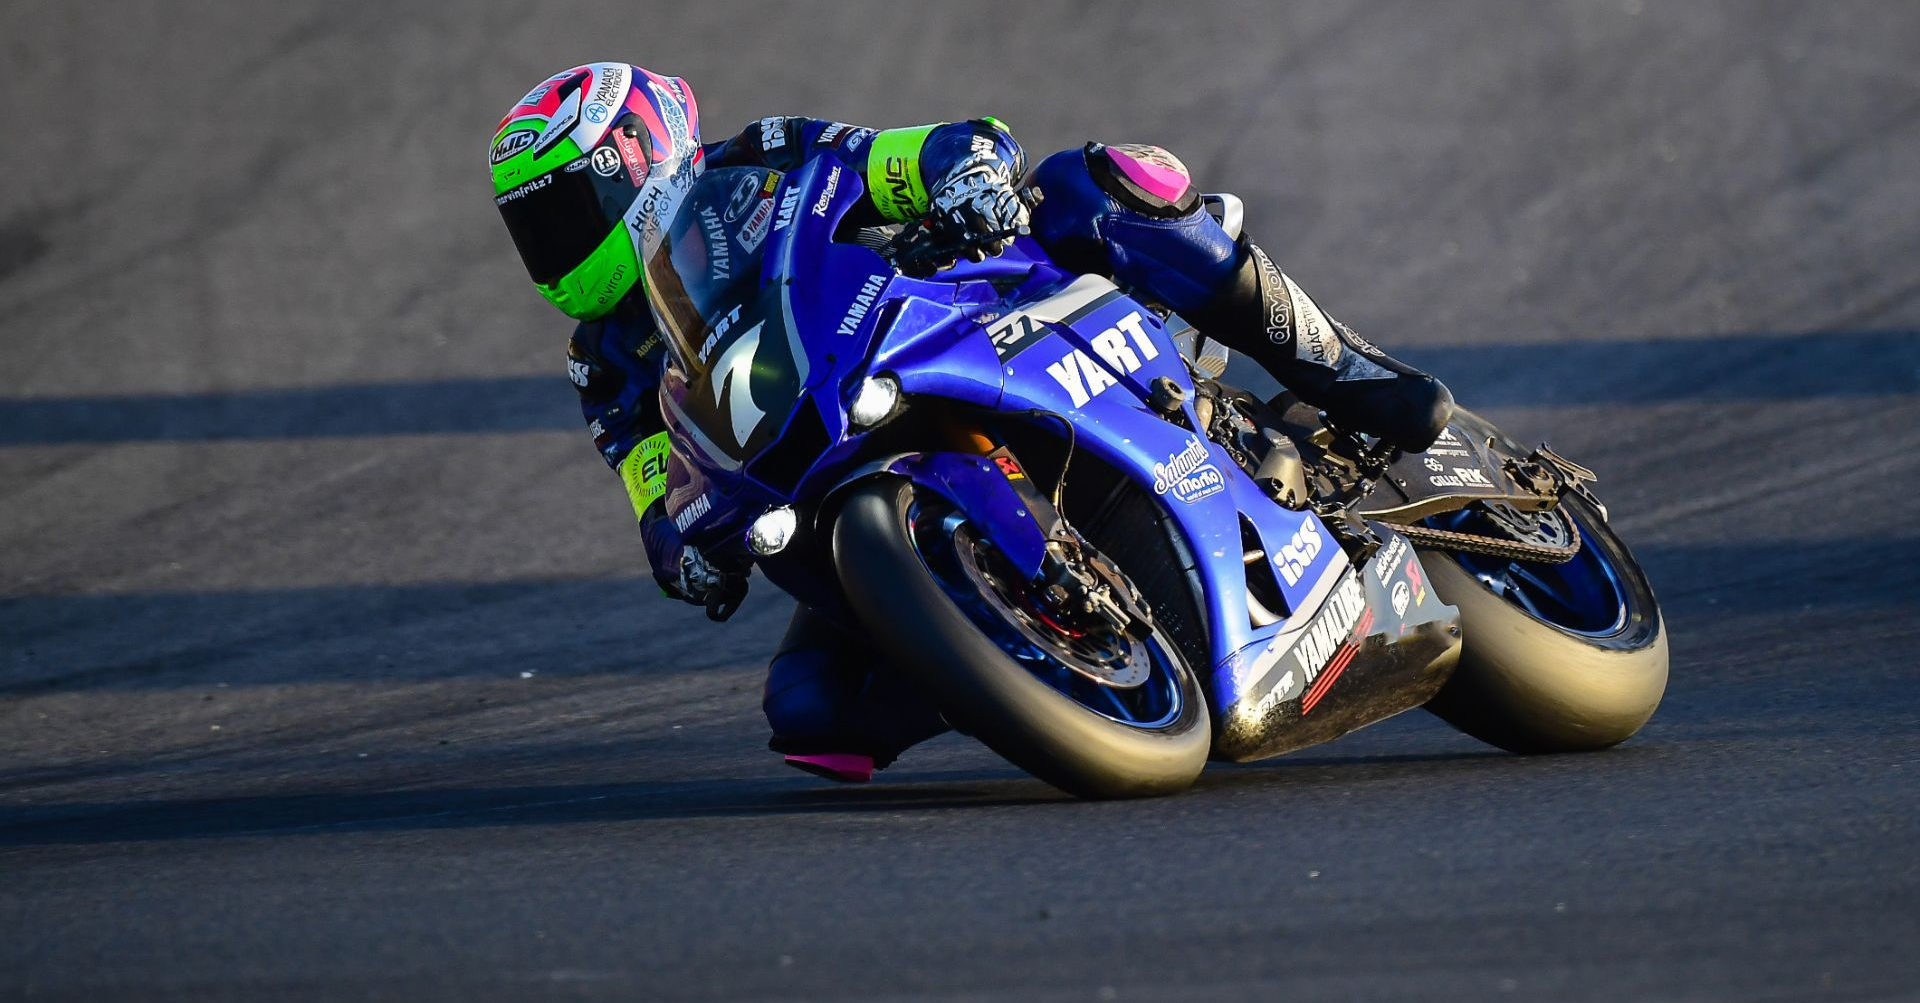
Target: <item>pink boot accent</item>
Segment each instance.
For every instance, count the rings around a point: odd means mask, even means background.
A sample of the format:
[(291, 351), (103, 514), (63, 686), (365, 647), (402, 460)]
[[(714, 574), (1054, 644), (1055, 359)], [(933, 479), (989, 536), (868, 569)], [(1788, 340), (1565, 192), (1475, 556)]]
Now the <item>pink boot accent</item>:
[(788, 765), (827, 779), (850, 783), (863, 783), (871, 781), (874, 773), (874, 762), (871, 756), (855, 754), (821, 754), (817, 755), (787, 755), (784, 760)]
[(1135, 145), (1107, 146), (1105, 151), (1117, 167), (1132, 181), (1148, 193), (1170, 203), (1178, 203), (1191, 184), (1189, 173), (1184, 165), (1170, 153), (1158, 147)]

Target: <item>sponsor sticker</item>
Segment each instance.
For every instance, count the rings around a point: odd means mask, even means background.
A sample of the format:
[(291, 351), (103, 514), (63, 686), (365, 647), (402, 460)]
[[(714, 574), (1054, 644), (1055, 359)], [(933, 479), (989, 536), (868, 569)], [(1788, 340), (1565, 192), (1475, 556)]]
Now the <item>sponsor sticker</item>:
[(1045, 325), (1029, 314), (1019, 312), (1008, 317), (988, 329), (988, 333), (999, 359), (1004, 362), (1014, 357), (1050, 333)]
[(534, 141), (536, 134), (529, 130), (517, 130), (503, 135), (496, 143), (492, 150), (490, 161), (491, 165), (497, 165), (530, 147)]
[(750, 254), (757, 250), (771, 230), (770, 224), (774, 213), (774, 203), (770, 200), (762, 199), (738, 231), (738, 239), (743, 251)]
[(1325, 316), (1307, 294), (1289, 277), (1282, 274), (1281, 278), (1293, 308), (1297, 358), (1326, 367), (1333, 367), (1340, 358), (1341, 348), (1338, 336)]
[(1408, 548), (1404, 537), (1395, 534), (1373, 562), (1374, 573), (1378, 582), (1384, 586), (1389, 582), (1407, 555)]
[(1411, 601), (1411, 590), (1407, 582), (1399, 581), (1394, 584), (1391, 593), (1391, 600), (1396, 616), (1404, 616)]
[(1288, 664), (1285, 671), (1254, 707), (1254, 716), (1264, 716), (1278, 705), (1305, 695), (1301, 714), (1309, 712), (1358, 651), (1358, 638), (1371, 625), (1371, 617), (1358, 576), (1348, 574), (1335, 589), (1307, 628), (1283, 657)]
[(782, 230), (791, 224), (796, 211), (800, 192), (798, 186), (790, 186), (781, 197), (773, 230)]
[(745, 216), (759, 195), (760, 181), (749, 175), (741, 177), (731, 193), (724, 217), (726, 222), (733, 223)]
[(1197, 437), (1190, 437), (1185, 447), (1165, 461), (1154, 465), (1154, 492), (1159, 495), (1171, 493), (1182, 502), (1192, 503), (1224, 490), (1224, 476), (1214, 464), (1204, 442)]
[(622, 160), (617, 150), (610, 146), (600, 146), (595, 149), (590, 159), (595, 173), (603, 177), (611, 177), (618, 173), (622, 166)]
[(1047, 371), (1068, 394), (1074, 407), (1084, 406), (1118, 382), (1115, 372), (1131, 374), (1138, 371), (1146, 362), (1158, 357), (1159, 350), (1143, 327), (1140, 314), (1135, 310), (1089, 340), (1094, 354), (1077, 348), (1047, 367)]
[(629, 178), (635, 186), (641, 185), (649, 174), (650, 166), (644, 149), (639, 139), (623, 128), (614, 131), (613, 136), (614, 147), (627, 169)]
[(785, 146), (787, 141), (786, 118), (769, 117), (759, 120), (760, 145), (763, 151), (777, 150)]
[[(1489, 488), (1494, 486), (1480, 469), (1468, 467), (1453, 467), (1450, 474), (1433, 474), (1429, 476), (1429, 482), (1436, 487), (1466, 488), (1473, 487), (1484, 487)], [(1427, 462), (1431, 465), (1438, 463), (1430, 458)]]
[[(1425, 452), (1430, 456), (1448, 456), (1465, 458), (1471, 455), (1464, 442), (1460, 439), (1452, 428), (1444, 428), (1436, 440)], [(1440, 469), (1439, 465), (1430, 465), (1430, 469)]]
[(588, 386), (590, 381), (590, 369), (587, 363), (579, 360), (569, 359), (567, 367), (569, 379), (577, 386), (584, 388)]
[(731, 248), (719, 213), (710, 206), (704, 205), (699, 207), (700, 221), (705, 233), (710, 279), (714, 281), (723, 281), (731, 276)]
[(553, 174), (546, 174), (506, 192), (496, 198), (496, 204), (502, 206), (538, 191), (552, 183), (553, 179)]
[(692, 524), (711, 510), (712, 505), (710, 495), (703, 493), (678, 512), (672, 516), (677, 529), (684, 534)]
[(837, 192), (842, 170), (841, 166), (835, 165), (831, 169), (820, 196), (811, 208), (812, 215), (824, 218), (833, 198)]
[(839, 325), (837, 331), (840, 336), (850, 336), (856, 333), (861, 322), (865, 318), (888, 279), (886, 275), (875, 274), (870, 276), (864, 281)]
[(1288, 586), (1297, 585), (1323, 549), (1325, 542), (1313, 518), (1306, 518), (1288, 541), (1274, 557), (1274, 563)]
[[(590, 101), (602, 105), (604, 110), (620, 103), (625, 96), (625, 89), (627, 71), (620, 67), (615, 67), (596, 72), (596, 85)], [(590, 121), (601, 121), (593, 118), (589, 116)]]
[(1268, 311), (1266, 324), (1268, 340), (1276, 346), (1283, 346), (1289, 343), (1293, 337), (1291, 308), (1286, 296), (1278, 294), (1285, 288), (1284, 276), (1265, 253), (1256, 244), (1252, 249), (1262, 276), (1262, 285), (1268, 291), (1265, 298)]

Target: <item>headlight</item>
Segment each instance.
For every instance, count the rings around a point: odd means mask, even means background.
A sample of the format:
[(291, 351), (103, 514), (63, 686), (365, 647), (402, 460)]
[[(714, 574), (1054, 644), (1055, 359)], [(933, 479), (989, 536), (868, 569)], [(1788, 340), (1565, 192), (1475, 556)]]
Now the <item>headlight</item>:
[(900, 401), (901, 393), (899, 383), (891, 376), (879, 375), (863, 380), (853, 397), (849, 409), (849, 418), (853, 425), (863, 428), (869, 428), (881, 423), (893, 415)]
[(748, 546), (758, 555), (769, 556), (777, 553), (784, 549), (790, 541), (797, 527), (798, 521), (796, 511), (787, 505), (770, 509), (759, 517), (750, 525), (747, 535)]

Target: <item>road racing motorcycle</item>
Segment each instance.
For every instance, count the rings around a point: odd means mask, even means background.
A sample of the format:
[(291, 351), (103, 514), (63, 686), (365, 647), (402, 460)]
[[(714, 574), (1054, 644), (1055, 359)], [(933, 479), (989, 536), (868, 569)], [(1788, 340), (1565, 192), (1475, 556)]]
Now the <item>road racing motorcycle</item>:
[[(858, 175), (825, 159), (788, 174), (750, 167), (709, 170), (695, 180), (644, 266), (645, 286), (669, 347), (660, 397), (672, 439), (667, 508), (688, 541), (716, 560), (749, 564), (793, 597), (870, 639), (937, 705), (948, 722), (1034, 776), (1076, 796), (1104, 798), (1167, 794), (1191, 785), (1209, 758), (1248, 762), (1299, 749), (1422, 705), (1470, 735), (1519, 753), (1602, 748), (1631, 737), (1652, 714), (1666, 686), (1667, 650), (1660, 612), (1644, 574), (1610, 527), (1590, 472), (1543, 446), (1528, 449), (1464, 408), (1429, 451), (1408, 455), (1342, 428), (1287, 393), (1265, 400), (1223, 381), (1227, 352), (1170, 311), (1101, 277), (1062, 270), (1026, 237), (1000, 256), (938, 269), (905, 266), (952, 256), (925, 227), (857, 227), (843, 221), (864, 194)], [(1210, 195), (1207, 206), (1237, 237), (1242, 206), (1232, 195)], [(716, 595), (707, 613), (725, 620), (745, 592)]]

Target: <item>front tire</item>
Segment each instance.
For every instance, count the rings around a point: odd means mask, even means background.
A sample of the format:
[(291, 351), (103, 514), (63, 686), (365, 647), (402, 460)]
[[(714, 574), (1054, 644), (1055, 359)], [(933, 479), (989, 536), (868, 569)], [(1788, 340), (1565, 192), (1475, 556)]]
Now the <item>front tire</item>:
[[(1420, 550), (1421, 563), (1441, 600), (1460, 608), (1464, 645), (1458, 670), (1427, 708), (1463, 732), (1515, 753), (1585, 752), (1615, 745), (1637, 733), (1658, 707), (1668, 681), (1668, 644), (1659, 608), (1643, 572), (1597, 510), (1571, 496), (1561, 506), (1582, 538), (1582, 553), (1566, 566), (1507, 565), (1449, 552)], [(1515, 595), (1529, 580), (1514, 570), (1535, 572), (1535, 581), (1549, 572), (1603, 578), (1618, 604), (1617, 614), (1562, 608), (1549, 601), (1521, 602)]]
[(1017, 660), (975, 620), (988, 614), (964, 611), (928, 561), (946, 554), (923, 554), (919, 546), (956, 548), (956, 534), (934, 533), (916, 522), (916, 490), (909, 482), (885, 479), (857, 487), (841, 509), (833, 533), (834, 562), (853, 608), (897, 668), (912, 675), (958, 729), (973, 735), (1009, 761), (1059, 789), (1083, 798), (1128, 798), (1169, 794), (1188, 788), (1203, 769), (1210, 746), (1210, 727), (1201, 685), (1170, 640), (1158, 630), (1145, 645), (1155, 653), (1153, 672), (1167, 672), (1169, 707), (1165, 720), (1134, 724), (1088, 708)]

